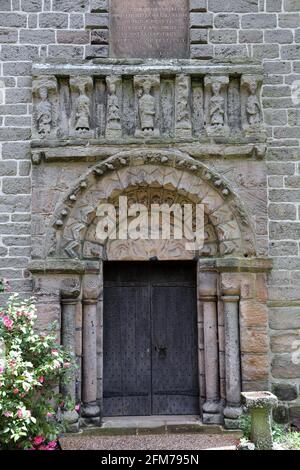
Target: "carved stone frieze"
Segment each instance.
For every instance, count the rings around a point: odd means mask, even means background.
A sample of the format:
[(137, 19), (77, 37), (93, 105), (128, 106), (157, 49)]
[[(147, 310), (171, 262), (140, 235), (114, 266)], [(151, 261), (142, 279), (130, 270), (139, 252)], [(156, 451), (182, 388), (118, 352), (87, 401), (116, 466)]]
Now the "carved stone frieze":
[(223, 136), (229, 134), (227, 105), (227, 90), (229, 82), (229, 76), (205, 76), (206, 100), (206, 113), (207, 133), (210, 135), (219, 135)]
[(190, 106), (191, 82), (190, 76), (182, 74), (176, 77), (176, 81), (175, 86), (176, 90), (175, 117), (175, 136), (182, 138), (190, 138), (192, 134), (191, 111)]
[(260, 130), (262, 123), (262, 110), (260, 97), (260, 93), (263, 77), (261, 76), (243, 75), (241, 79), (242, 95), (242, 121), (243, 129), (248, 132), (254, 133)]
[(82, 77), (70, 77), (70, 87), (73, 94), (75, 104), (72, 110), (71, 121), (71, 132), (74, 136), (83, 135), (93, 137), (93, 133), (91, 130), (91, 100), (89, 96), (93, 87), (93, 81), (91, 77)]
[(106, 76), (107, 92), (107, 103), (106, 126), (106, 138), (119, 138), (122, 136), (121, 115), (121, 101), (120, 94), (122, 83), (122, 78), (119, 76)]
[(159, 136), (159, 126), (157, 112), (157, 99), (155, 95), (157, 95), (160, 84), (160, 79), (159, 75), (151, 75), (147, 76), (134, 76), (134, 85), (136, 93), (136, 108), (137, 115), (136, 119), (138, 124), (135, 133), (135, 137), (142, 137), (149, 136), (147, 137)]

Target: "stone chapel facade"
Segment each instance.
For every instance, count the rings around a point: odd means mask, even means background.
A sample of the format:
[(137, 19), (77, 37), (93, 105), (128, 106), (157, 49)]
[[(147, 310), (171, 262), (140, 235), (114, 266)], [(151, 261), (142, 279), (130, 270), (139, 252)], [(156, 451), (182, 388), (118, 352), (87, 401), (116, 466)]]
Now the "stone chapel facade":
[[(56, 319), (62, 343), (76, 356), (78, 369), (66, 392), (83, 405), (80, 424), (100, 424), (103, 415), (197, 414), (204, 423), (224, 424), (228, 428), (237, 428), (241, 391), (272, 390), (281, 402), (274, 414), (276, 421), (300, 424), (300, 288), (299, 223), (300, 211), (300, 97), (300, 0), (126, 0), (0, 0), (0, 212), (0, 276), (9, 279), (12, 289), (25, 296), (36, 295), (41, 330)], [(96, 232), (98, 203), (116, 202), (121, 194), (134, 203), (200, 203), (205, 205), (205, 245), (197, 252), (187, 252), (180, 241), (99, 241)]]

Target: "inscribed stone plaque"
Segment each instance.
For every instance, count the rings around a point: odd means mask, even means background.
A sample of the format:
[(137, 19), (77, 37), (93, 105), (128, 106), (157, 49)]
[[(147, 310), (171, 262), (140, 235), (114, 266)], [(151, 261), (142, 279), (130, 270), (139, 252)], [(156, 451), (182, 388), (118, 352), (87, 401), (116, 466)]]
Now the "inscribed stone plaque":
[(111, 49), (110, 54), (113, 57), (124, 58), (187, 58), (189, 55), (189, 0), (110, 0), (110, 44)]

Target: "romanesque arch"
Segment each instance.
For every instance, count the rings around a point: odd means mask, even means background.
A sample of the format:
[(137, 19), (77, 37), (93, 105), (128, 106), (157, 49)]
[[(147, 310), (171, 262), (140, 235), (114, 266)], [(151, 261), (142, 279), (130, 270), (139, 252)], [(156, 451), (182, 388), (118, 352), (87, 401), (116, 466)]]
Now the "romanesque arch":
[(247, 214), (242, 204), (224, 179), (204, 165), (184, 153), (173, 150), (138, 150), (121, 152), (97, 164), (84, 175), (56, 210), (53, 216), (46, 241), (45, 257), (91, 259), (104, 258), (115, 259), (116, 250), (122, 259), (122, 253), (131, 252), (131, 259), (149, 259), (151, 253), (160, 259), (184, 258), (180, 245), (152, 245), (147, 247), (135, 244), (134, 253), (128, 243), (104, 247), (96, 237), (97, 209), (99, 202), (114, 202), (119, 195), (125, 194), (139, 202), (149, 203), (153, 201), (162, 203), (168, 201), (183, 203), (187, 202), (202, 203), (205, 207), (205, 245), (202, 251), (193, 255), (209, 257), (225, 256), (252, 256), (256, 253), (254, 232)]

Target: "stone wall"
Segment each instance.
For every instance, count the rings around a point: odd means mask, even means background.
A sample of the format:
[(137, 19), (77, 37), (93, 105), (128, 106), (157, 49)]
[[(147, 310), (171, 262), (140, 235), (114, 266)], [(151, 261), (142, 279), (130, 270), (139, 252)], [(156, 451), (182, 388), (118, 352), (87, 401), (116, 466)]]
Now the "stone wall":
[[(300, 145), (300, 107), (292, 101), (292, 86), (294, 81), (300, 79), (300, 0), (191, 0), (191, 58), (214, 57), (221, 61), (251, 57), (262, 61), (264, 66), (263, 106), (269, 141), (267, 154), (269, 214), (269, 223), (264, 215), (259, 222), (261, 238), (269, 234), (269, 254), (274, 260), (274, 269), (268, 280), (269, 288), (269, 309), (271, 378), (279, 398), (290, 405), (291, 420), (300, 421), (300, 405), (298, 397), (300, 382), (300, 365), (292, 362), (293, 347), (299, 348), (295, 342), (300, 340), (300, 259), (299, 255), (300, 213)], [(108, 0), (0, 0), (0, 179), (1, 183), (0, 204), (0, 275), (9, 279), (12, 289), (25, 294), (31, 291), (32, 286), (27, 266), (30, 255), (31, 174), (30, 163), (31, 115), (32, 111), (31, 84), (31, 62), (60, 60), (65, 62), (95, 57), (108, 57)], [(255, 191), (256, 180), (252, 180), (243, 164), (238, 172), (238, 161), (210, 163), (220, 171), (222, 167), (230, 180), (238, 179), (251, 206), (256, 207), (264, 196), (265, 186), (262, 180), (260, 191)], [(278, 419), (287, 420), (287, 410), (284, 404), (277, 412)], [(252, 172), (259, 171), (258, 162), (248, 162)], [(257, 342), (257, 353), (260, 348), (260, 338), (258, 333), (252, 340), (252, 346)]]

